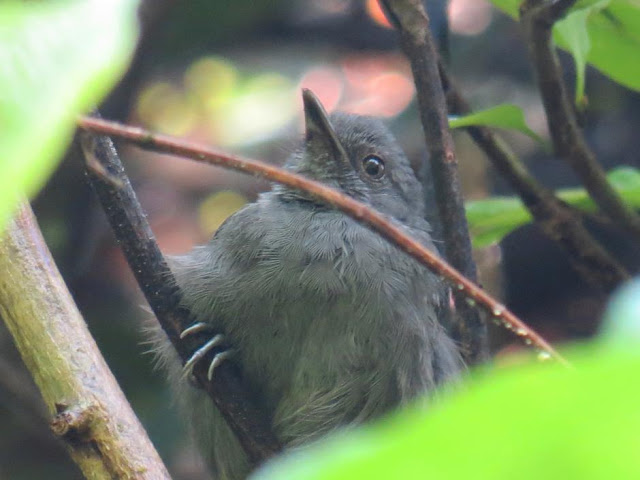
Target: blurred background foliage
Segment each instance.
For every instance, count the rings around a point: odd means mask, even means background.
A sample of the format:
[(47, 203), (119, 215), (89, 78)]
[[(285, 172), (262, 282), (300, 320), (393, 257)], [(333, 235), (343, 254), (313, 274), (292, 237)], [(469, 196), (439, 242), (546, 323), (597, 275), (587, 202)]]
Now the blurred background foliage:
[[(100, 108), (104, 117), (140, 125), (279, 164), (295, 146), (301, 129), (300, 87), (312, 88), (330, 111), (336, 109), (385, 117), (416, 167), (424, 158), (423, 137), (416, 110), (415, 93), (408, 64), (398, 50), (396, 39), (373, 0), (181, 0), (142, 1), (140, 42), (128, 72)], [(95, 199), (84, 180), (81, 159), (68, 154), (33, 204), (42, 230), (60, 268), (105, 357), (175, 478), (184, 479), (208, 478), (174, 410), (161, 374), (155, 371), (141, 329), (145, 319), (140, 294)], [(478, 244), (476, 254), (484, 286), (551, 341), (587, 339), (598, 332), (606, 297), (579, 281), (561, 251), (532, 226), (516, 200), (502, 199), (495, 216), (480, 215), (480, 220), (494, 219), (502, 233)], [(434, 0), (428, 2), (434, 32), (464, 91), (478, 110), (501, 104), (515, 104), (523, 111), (524, 126), (548, 143), (548, 132), (519, 25), (485, 0)], [(179, 253), (207, 240), (223, 220), (269, 185), (239, 174), (138, 150), (123, 144), (119, 150), (164, 252)], [(0, 414), (4, 427), (0, 432), (0, 479), (82, 478), (48, 430), (42, 403), (4, 328), (0, 327)], [(606, 169), (626, 172), (621, 181), (626, 186), (640, 165), (640, 94), (619, 85), (592, 68), (587, 68), (581, 115), (587, 138)], [(569, 200), (588, 208), (588, 202), (572, 172), (527, 134), (507, 130), (505, 137), (545, 185), (562, 190)], [(462, 131), (455, 133), (466, 199), (474, 200), (513, 193)], [(593, 233), (614, 250), (619, 258), (636, 272), (640, 266), (640, 248), (617, 229), (592, 222)], [(502, 330), (491, 332), (497, 366), (517, 362), (523, 347)], [(568, 84), (575, 85), (575, 63), (568, 54), (561, 56)], [(518, 225), (500, 244), (495, 242)]]

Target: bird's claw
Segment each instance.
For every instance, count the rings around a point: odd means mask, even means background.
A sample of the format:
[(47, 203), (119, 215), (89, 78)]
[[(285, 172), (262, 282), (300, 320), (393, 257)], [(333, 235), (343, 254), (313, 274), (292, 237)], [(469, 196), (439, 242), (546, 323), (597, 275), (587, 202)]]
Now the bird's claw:
[(197, 322), (185, 329), (180, 335), (180, 339), (183, 339), (189, 335), (200, 332), (212, 331), (212, 327), (210, 324), (203, 322)]
[(209, 366), (207, 373), (207, 377), (210, 382), (213, 377), (214, 370), (224, 361), (235, 354), (235, 350), (231, 349), (225, 350), (220, 352), (215, 355)]
[[(218, 347), (224, 343), (225, 337), (221, 334), (216, 334), (208, 340), (205, 344), (198, 348), (186, 362), (183, 368), (183, 377), (192, 376), (194, 367), (202, 359), (214, 348)], [(215, 354), (211, 362), (207, 371), (207, 377), (210, 382), (212, 380), (215, 369), (224, 361), (236, 352), (232, 349), (226, 349)], [(198, 322), (185, 329), (180, 336), (181, 339), (193, 334), (203, 332), (209, 332), (213, 329), (210, 324), (202, 322)]]

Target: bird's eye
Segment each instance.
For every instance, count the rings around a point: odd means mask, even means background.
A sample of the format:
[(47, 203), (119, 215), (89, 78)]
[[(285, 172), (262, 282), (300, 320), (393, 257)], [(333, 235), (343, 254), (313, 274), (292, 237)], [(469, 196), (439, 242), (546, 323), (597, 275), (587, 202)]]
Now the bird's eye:
[(374, 179), (380, 179), (384, 174), (385, 170), (385, 166), (383, 161), (379, 157), (373, 156), (366, 156), (363, 161), (363, 169), (366, 174), (370, 177)]

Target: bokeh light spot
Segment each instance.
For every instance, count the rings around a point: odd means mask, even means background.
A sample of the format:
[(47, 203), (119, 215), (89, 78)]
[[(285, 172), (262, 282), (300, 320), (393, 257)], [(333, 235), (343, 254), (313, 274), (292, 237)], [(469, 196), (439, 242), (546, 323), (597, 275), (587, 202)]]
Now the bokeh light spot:
[(232, 94), (238, 80), (238, 71), (232, 63), (220, 57), (204, 57), (194, 62), (187, 70), (184, 75), (184, 83), (188, 96), (198, 104), (203, 106), (209, 110), (214, 110), (218, 108), (228, 101)]
[(373, 21), (378, 25), (387, 28), (392, 28), (392, 26), (387, 19), (378, 1), (379, 0), (367, 0), (366, 5), (366, 9), (368, 14)]
[(377, 55), (368, 57), (358, 56), (351, 56), (344, 59), (341, 64), (347, 83), (347, 95), (340, 109), (357, 114), (390, 117), (398, 115), (410, 104), (414, 96), (415, 89), (409, 69), (405, 59), (396, 55)]
[(235, 92), (233, 100), (223, 112), (219, 112), (219, 118), (216, 131), (216, 141), (222, 145), (229, 146), (248, 144), (264, 140), (289, 123), (296, 113), (294, 95), (294, 88), (291, 82), (284, 76), (274, 73), (268, 73), (256, 77), (247, 82), (242, 90)]
[(186, 101), (181, 90), (166, 82), (156, 82), (143, 89), (138, 98), (136, 106), (136, 112), (140, 120), (148, 127), (172, 135), (184, 135), (190, 131), (196, 121), (196, 114)]
[[(306, 72), (300, 81), (299, 86), (299, 91), (303, 88), (307, 88), (314, 92), (328, 112), (333, 111), (337, 106), (341, 98), (344, 86), (344, 79), (340, 71), (335, 68), (327, 66), (312, 68), (312, 69)], [(300, 97), (297, 105), (302, 109), (302, 100)]]
[(451, 0), (448, 6), (449, 25), (452, 32), (461, 35), (476, 35), (482, 33), (490, 24), (492, 17), (492, 8), (490, 3), (486, 0)]
[(241, 208), (247, 203), (247, 199), (242, 195), (236, 192), (225, 190), (212, 195), (203, 201), (199, 208), (199, 224), (204, 233), (208, 236), (213, 234), (222, 224), (227, 218)]
[(361, 115), (368, 115), (386, 117), (392, 117), (397, 115), (407, 108), (413, 98), (415, 89), (412, 81), (402, 74), (395, 72), (386, 72), (372, 78), (367, 92), (369, 92), (363, 100), (357, 101), (344, 105), (344, 110)]

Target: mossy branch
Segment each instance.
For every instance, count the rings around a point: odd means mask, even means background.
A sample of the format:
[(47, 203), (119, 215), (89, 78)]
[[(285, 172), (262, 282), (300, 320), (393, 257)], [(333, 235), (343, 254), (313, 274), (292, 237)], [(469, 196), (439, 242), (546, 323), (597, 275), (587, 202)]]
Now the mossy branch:
[(170, 479), (166, 469), (101, 355), (58, 270), (43, 239), (29, 205), (25, 203), (20, 206), (14, 219), (8, 225), (0, 240), (0, 312), (26, 365), (38, 386), (52, 419), (52, 431), (63, 440), (71, 456), (87, 479)]

